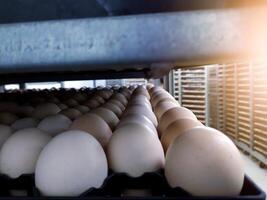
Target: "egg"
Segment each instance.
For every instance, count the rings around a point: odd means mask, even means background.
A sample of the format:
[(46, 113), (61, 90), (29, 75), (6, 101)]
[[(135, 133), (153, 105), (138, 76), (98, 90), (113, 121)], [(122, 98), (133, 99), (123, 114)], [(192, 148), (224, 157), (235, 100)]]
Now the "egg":
[(158, 128), (159, 130), (159, 132), (160, 136), (162, 132), (173, 122), (179, 119), (188, 118), (197, 120), (197, 119), (193, 112), (188, 109), (184, 107), (175, 107), (168, 110), (162, 115), (160, 119)]
[(115, 99), (122, 103), (125, 107), (126, 106), (128, 102), (126, 98), (123, 94), (117, 93), (112, 95), (112, 99)]
[(41, 104), (38, 104), (40, 105), (36, 106), (35, 110), (33, 111), (33, 115), (35, 118), (42, 119), (50, 115), (53, 115), (59, 113), (61, 111), (59, 107), (56, 104), (52, 103), (45, 103)]
[(131, 92), (127, 89), (123, 90), (120, 92), (120, 93), (124, 95), (125, 96), (127, 100), (129, 100), (131, 96)]
[(92, 99), (96, 100), (101, 104), (105, 103), (105, 101), (103, 97), (97, 95), (93, 95)]
[(111, 99), (107, 102), (112, 103), (118, 106), (122, 111), (125, 110), (125, 106), (119, 101), (115, 99)]
[(123, 118), (122, 118), (117, 127), (117, 129), (121, 127), (130, 123), (135, 123), (144, 124), (148, 126), (156, 135), (157, 133), (157, 131), (154, 125), (149, 118), (148, 119), (145, 115), (139, 114), (130, 114), (128, 115)]
[(133, 94), (131, 97), (130, 101), (132, 101), (139, 100), (144, 101), (148, 103), (150, 103), (149, 99), (145, 96), (143, 95), (137, 94)]
[(169, 146), (174, 140), (177, 137), (186, 131), (195, 127), (199, 126), (203, 126), (203, 125), (200, 121), (193, 119), (187, 118), (183, 118), (185, 119), (180, 119), (173, 122), (164, 130), (161, 136), (161, 142), (163, 147), (165, 151), (166, 152)]
[(112, 92), (107, 90), (100, 90), (102, 91), (97, 91), (96, 94), (100, 96), (106, 100), (109, 99), (112, 94)]
[(86, 106), (90, 108), (91, 109), (98, 107), (102, 104), (95, 99), (90, 99), (88, 100), (83, 104)]
[(73, 108), (69, 108), (64, 110), (63, 110), (58, 114), (62, 114), (64, 115), (70, 119), (73, 120), (81, 116), (83, 114), (78, 110)]
[(138, 96), (131, 98), (131, 100), (129, 102), (127, 106), (136, 105), (143, 105), (147, 107), (151, 110), (152, 110), (152, 107), (150, 103), (147, 98), (139, 98), (139, 96)]
[(89, 113), (93, 113), (96, 114), (101, 117), (101, 118), (105, 120), (105, 122), (109, 125), (112, 130), (116, 127), (119, 122), (119, 120), (115, 113), (114, 113), (110, 110), (106, 108), (99, 107), (99, 108), (94, 109)]
[(166, 91), (162, 88), (158, 89), (150, 94), (152, 102), (154, 98), (155, 100), (155, 97), (163, 95), (168, 95), (168, 97), (171, 97), (171, 95)]
[(150, 88), (148, 92), (151, 94), (152, 94), (158, 91), (162, 91), (164, 89), (158, 86), (153, 86), (155, 87)]
[(131, 85), (127, 88), (131, 91), (133, 91), (136, 87), (137, 86)]
[(23, 116), (27, 117), (31, 117), (34, 110), (34, 107), (25, 105), (23, 106), (19, 106), (18, 109), (18, 113)]
[(0, 112), (7, 112), (16, 113), (18, 110), (18, 104), (14, 102), (11, 102), (7, 101), (5, 102), (0, 102)]
[(76, 93), (73, 97), (73, 99), (74, 99), (78, 102), (82, 102), (86, 101), (86, 96), (80, 93)]
[(1, 148), (3, 144), (7, 139), (7, 138), (11, 136), (12, 132), (12, 130), (9, 126), (0, 124), (0, 148)]
[(129, 107), (128, 107), (123, 114), (123, 116), (127, 116), (127, 115), (136, 113), (137, 114), (142, 114), (148, 117), (154, 125), (156, 128), (158, 124), (156, 117), (152, 111), (146, 107), (144, 106), (138, 105), (134, 105)]
[(68, 130), (72, 123), (72, 122), (69, 118), (62, 114), (55, 114), (57, 115), (52, 115), (47, 117), (40, 121), (40, 122), (37, 127), (38, 128), (43, 131), (53, 136), (57, 135), (57, 134), (65, 131)]
[(89, 133), (95, 137), (101, 144), (101, 145), (105, 147), (109, 141), (110, 138), (112, 134), (112, 132), (110, 128), (106, 122), (100, 117), (96, 114), (90, 113), (88, 113), (76, 119), (72, 124), (70, 128), (70, 129), (75, 130), (80, 130), (85, 131)]
[(148, 92), (145, 88), (141, 87), (138, 87), (138, 88), (134, 90), (133, 95), (138, 95), (136, 94), (141, 95), (142, 95), (149, 99), (150, 99), (150, 96)]
[(36, 162), (41, 151), (51, 138), (52, 137), (36, 128), (29, 128), (27, 129), (23, 129), (16, 132), (9, 137), (3, 145), (0, 154), (0, 167), (1, 173), (5, 174), (12, 178), (17, 178), (23, 174), (29, 174), (34, 173)]
[(162, 101), (167, 101), (165, 100), (170, 101), (172, 101), (178, 105), (180, 104), (169, 94), (164, 93), (164, 94), (157, 95), (156, 97), (152, 99), (151, 103), (154, 108), (158, 103)]
[(44, 196), (79, 196), (87, 190), (91, 188), (100, 188), (108, 174), (107, 158), (103, 149), (99, 143), (94, 137), (87, 133), (82, 131), (72, 130), (60, 134), (53, 138), (46, 146), (41, 153), (36, 164), (35, 179), (36, 186)]
[(35, 96), (31, 98), (30, 101), (31, 105), (39, 105), (45, 102), (45, 99), (41, 97)]
[(68, 107), (66, 104), (60, 103), (56, 105), (62, 110), (69, 108)]
[(15, 122), (18, 118), (16, 115), (9, 112), (0, 112), (0, 122), (1, 124), (10, 125)]
[(78, 103), (75, 99), (69, 98), (71, 99), (67, 99), (67, 100), (63, 102), (64, 104), (70, 107), (73, 107), (78, 105)]
[(78, 105), (74, 107), (74, 108), (78, 110), (82, 113), (86, 113), (90, 110), (87, 106), (83, 105)]
[(164, 167), (165, 158), (163, 150), (159, 140), (152, 130), (145, 126), (130, 123), (118, 129), (116, 129), (110, 140), (107, 150), (108, 159), (110, 168), (115, 172), (122, 173), (126, 173), (132, 177), (138, 177), (142, 175), (147, 172), (154, 172)]
[(110, 110), (115, 113), (118, 117), (121, 116), (122, 112), (122, 111), (116, 104), (112, 103), (108, 103), (110, 102), (103, 104), (102, 107), (105, 108), (109, 109)]
[(150, 98), (151, 96), (150, 101), (154, 101), (152, 100), (157, 96), (165, 93), (166, 92), (162, 89), (160, 90), (158, 90), (152, 93), (150, 93)]
[(51, 96), (45, 100), (48, 102), (55, 103), (56, 103), (56, 104), (60, 102), (59, 99), (53, 96)]
[(180, 106), (172, 101), (164, 101), (159, 103), (155, 106), (154, 110), (156, 115), (159, 120), (163, 114), (168, 110), (172, 108), (178, 107)]
[(196, 127), (185, 132), (174, 140), (167, 152), (166, 156), (165, 175), (167, 180), (171, 187), (180, 187), (195, 196), (234, 196), (239, 195), (243, 185), (244, 177), (244, 168), (241, 156), (238, 150), (232, 141), (222, 133), (215, 129), (204, 127)]
[(34, 118), (28, 117), (26, 118), (22, 118), (17, 120), (11, 125), (12, 129), (16, 130), (28, 128), (32, 128), (37, 126), (39, 122), (39, 120)]
[(154, 85), (150, 83), (149, 82), (146, 86), (146, 87), (148, 91), (154, 87)]

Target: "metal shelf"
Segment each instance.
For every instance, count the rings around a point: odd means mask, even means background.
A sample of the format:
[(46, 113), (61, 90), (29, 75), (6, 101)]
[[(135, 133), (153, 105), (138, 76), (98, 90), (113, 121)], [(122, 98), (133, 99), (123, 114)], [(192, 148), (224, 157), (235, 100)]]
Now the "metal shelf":
[[(131, 78), (133, 72), (144, 70), (147, 77), (161, 77), (168, 73), (171, 68), (176, 67), (198, 65), (212, 63), (224, 62), (252, 56), (255, 49), (259, 50), (258, 41), (260, 37), (259, 26), (254, 26), (254, 22), (265, 27), (264, 17), (267, 17), (267, 11), (263, 8), (235, 8), (231, 9), (216, 9), (154, 14), (131, 15), (125, 16), (95, 18), (62, 20), (56, 20), (40, 22), (0, 24), (0, 78), (7, 82), (13, 82), (20, 76), (24, 76), (25, 80), (36, 76), (40, 77), (43, 73), (45, 78), (47, 73), (69, 73), (84, 72), (88, 75), (96, 74), (100, 76), (107, 77), (104, 71), (112, 71), (119, 76), (124, 75), (131, 70)], [(245, 35), (248, 29), (258, 34)], [(267, 44), (263, 40), (260, 44)], [(8, 78), (4, 77), (8, 74)]]

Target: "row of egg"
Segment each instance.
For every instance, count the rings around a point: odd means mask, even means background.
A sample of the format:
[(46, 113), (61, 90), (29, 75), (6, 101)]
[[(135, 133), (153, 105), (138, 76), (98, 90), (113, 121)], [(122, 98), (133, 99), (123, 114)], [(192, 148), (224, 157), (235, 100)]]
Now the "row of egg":
[(180, 187), (193, 195), (202, 196), (231, 196), (238, 195), (242, 189), (244, 178), (244, 169), (242, 159), (238, 150), (232, 141), (222, 133), (217, 130), (210, 128), (204, 126), (191, 111), (183, 107), (179, 106), (171, 95), (161, 88), (155, 87), (149, 89), (151, 97), (151, 102), (159, 123), (158, 129), (160, 139), (163, 147), (166, 153), (165, 175), (171, 187)]
[[(136, 177), (141, 175), (146, 172), (152, 172), (164, 167), (164, 152), (157, 135), (157, 130), (165, 151), (166, 151), (171, 143), (178, 143), (173, 141), (179, 135), (191, 135), (181, 133), (196, 126), (201, 125), (197, 120), (193, 113), (187, 109), (179, 106), (172, 96), (165, 91), (157, 87), (148, 87), (148, 91), (143, 87), (137, 87), (131, 96), (132, 89), (124, 89), (123, 94), (117, 93), (117, 98), (112, 100), (109, 107), (104, 104), (88, 113), (75, 119), (70, 128), (73, 131), (68, 131), (55, 137), (46, 145), (40, 145), (40, 148), (45, 147), (39, 157), (36, 167), (36, 184), (43, 194), (57, 196), (74, 196), (80, 194), (90, 187), (100, 187), (107, 175), (107, 171), (108, 165), (114, 172), (124, 172), (131, 176)], [(215, 187), (214, 180), (221, 182), (222, 177), (209, 177), (206, 182), (201, 182), (205, 177), (200, 177), (197, 173), (192, 180), (191, 172), (201, 170), (202, 165), (194, 162), (194, 166), (190, 166), (190, 155), (182, 148), (187, 147), (192, 151), (195, 144), (191, 142), (195, 139), (191, 139), (181, 144), (178, 147), (183, 149), (178, 151), (183, 152), (180, 158), (176, 156), (178, 150), (171, 146), (167, 153), (165, 174), (170, 185), (174, 187), (179, 186), (195, 195), (232, 195), (238, 193), (242, 184), (241, 178), (231, 183), (235, 177), (230, 178), (228, 177), (233, 172), (229, 169), (226, 174), (228, 178), (222, 185), (218, 191), (211, 186)], [(238, 153), (234, 152), (233, 144), (226, 138), (230, 149), (228, 152), (222, 149), (220, 153), (224, 156), (230, 155), (234, 157), (232, 161), (238, 164)], [(207, 158), (201, 163), (211, 163), (211, 167), (215, 168), (216, 164), (211, 162)], [(202, 135), (216, 130), (210, 130), (206, 129), (195, 132), (206, 132)], [(225, 164), (216, 170), (220, 170), (228, 167), (229, 163)], [(205, 158), (205, 150), (200, 153), (201, 159)], [(242, 169), (241, 165), (237, 165), (236, 169)], [(195, 133), (194, 137), (198, 137), (200, 135)], [(216, 132), (218, 139), (221, 135)], [(181, 167), (181, 160), (185, 165)], [(204, 141), (198, 140), (208, 146)], [(221, 161), (219, 156), (216, 161)], [(238, 176), (244, 172), (241, 170)], [(225, 186), (229, 183), (229, 189)], [(223, 148), (227, 146), (220, 144)], [(219, 144), (216, 139), (215, 144)], [(210, 134), (205, 136), (209, 138)], [(196, 188), (202, 191), (196, 191)], [(104, 150), (107, 154), (106, 158)], [(113, 135), (111, 130), (114, 130)], [(98, 142), (104, 147), (101, 147)], [(28, 130), (25, 132), (32, 132)]]
[[(112, 112), (111, 110), (122, 112), (115, 103), (120, 104), (120, 98), (125, 98), (122, 94), (129, 97), (131, 93), (129, 89), (122, 88), (121, 91), (113, 94), (112, 90), (98, 90), (88, 95), (89, 99), (85, 98), (86, 93), (82, 94), (76, 93), (73, 95), (74, 99), (68, 99), (65, 105), (67, 109), (61, 111), (59, 107), (60, 102), (55, 103), (40, 101), (43, 102), (35, 106), (33, 112), (31, 112), (31, 117), (25, 117), (25, 115), (19, 115), (21, 109), (19, 109), (25, 105), (20, 106), (19, 103), (14, 101), (15, 99), (11, 102), (5, 101), (0, 102), (0, 109), (2, 114), (9, 113), (7, 114), (21, 116), (22, 118), (16, 120), (9, 126), (6, 120), (1, 121), (0, 130), (0, 147), (4, 146), (1, 151), (1, 172), (8, 175), (14, 179), (22, 174), (34, 172), (34, 166), (29, 162), (31, 166), (19, 167), (24, 165), (27, 159), (23, 159), (28, 155), (18, 155), (23, 153), (27, 154), (30, 149), (31, 143), (33, 145), (40, 150), (46, 142), (54, 136), (62, 132), (75, 127), (76, 119), (86, 114), (91, 108), (90, 116), (92, 115), (94, 119), (88, 121), (98, 122), (94, 123), (89, 123), (93, 129), (98, 126), (95, 130), (88, 130), (95, 135), (102, 132), (97, 130), (104, 126), (111, 125), (107, 129), (111, 134), (111, 129), (113, 129), (119, 121), (117, 115)], [(38, 92), (32, 97), (40, 100), (39, 92)], [(78, 106), (85, 108), (82, 112), (74, 108)], [(102, 107), (96, 108), (96, 104), (100, 106), (102, 102)], [(81, 97), (76, 100), (74, 100), (75, 97)], [(81, 104), (77, 105), (78, 99)], [(17, 151), (22, 148), (24, 151)], [(76, 111), (80, 114), (76, 116)], [(95, 103), (98, 98), (99, 102)], [(67, 112), (72, 110), (75, 112)], [(36, 143), (32, 143), (33, 139)], [(92, 104), (87, 103), (89, 102), (93, 102)], [(24, 160), (19, 160), (19, 157)], [(50, 102), (51, 98), (48, 99)], [(72, 119), (75, 123), (71, 121)]]
[[(63, 114), (59, 107), (63, 103), (49, 102), (43, 102), (35, 106), (33, 113), (30, 117), (23, 117), (17, 120), (9, 127), (5, 120), (1, 122), (6, 124), (0, 126), (0, 134), (3, 139), (0, 155), (0, 163), (1, 173), (5, 174), (12, 178), (16, 178), (23, 174), (36, 173), (36, 185), (44, 194), (51, 195), (57, 195), (50, 191), (46, 191), (46, 186), (42, 187), (42, 183), (50, 182), (46, 185), (53, 185), (55, 177), (60, 177), (64, 181), (69, 175), (72, 176), (76, 174), (78, 168), (86, 166), (85, 163), (90, 164), (91, 168), (83, 168), (83, 172), (85, 172), (86, 182), (91, 181), (91, 184), (84, 184), (78, 179), (78, 183), (72, 182), (75, 184), (85, 185), (87, 189), (91, 187), (98, 187), (102, 184), (103, 180), (98, 184), (96, 184), (101, 177), (106, 177), (107, 169), (107, 161), (106, 156), (103, 150), (107, 144), (112, 134), (112, 130), (116, 127), (128, 101), (131, 95), (131, 89), (122, 88), (113, 94), (108, 90), (94, 92), (92, 98), (89, 94), (89, 99), (84, 99), (81, 105), (77, 105), (74, 100), (68, 100), (68, 102), (64, 102), (68, 109), (75, 109), (76, 105), (89, 108), (84, 110), (83, 114), (76, 116), (68, 112)], [(5, 102), (0, 103), (1, 107), (2, 113), (8, 112), (14, 115), (19, 112), (15, 109), (11, 109), (8, 105), (14, 105), (18, 108), (20, 107), (13, 102)], [(57, 141), (57, 135), (63, 135), (63, 143), (54, 147), (49, 147), (52, 141)], [(75, 165), (68, 173), (63, 169), (66, 163), (66, 157), (71, 160), (67, 161)], [(45, 146), (43, 152), (50, 152), (46, 149), (52, 148), (52, 154), (45, 156), (44, 160), (48, 157), (48, 161), (42, 161), (43, 157), (39, 154)], [(59, 189), (60, 185), (57, 181), (55, 187), (58, 195), (73, 195), (73, 193), (69, 194)], [(52, 164), (54, 160), (56, 162), (54, 168), (47, 170)], [(78, 150), (75, 155), (75, 152), (70, 153), (69, 151), (74, 151), (75, 146)], [(86, 172), (90, 172), (92, 177), (86, 176)], [(61, 133), (67, 130), (72, 130), (65, 134)], [(71, 145), (68, 144), (68, 136), (70, 139)], [(67, 182), (63, 181), (64, 189)], [(86, 139), (79, 141), (79, 137)], [(82, 143), (75, 145), (75, 141)], [(57, 176), (52, 173), (57, 172)], [(87, 152), (86, 147), (90, 149)], [(16, 133), (12, 133), (14, 129)], [(46, 155), (50, 153), (43, 153)]]
[(153, 111), (149, 100), (150, 96), (146, 89), (143, 87), (138, 87), (133, 93), (127, 107), (124, 112), (122, 117), (111, 138), (107, 148), (107, 154), (109, 166), (114, 172), (121, 173), (126, 173), (132, 177), (138, 177), (147, 172), (154, 172), (164, 168), (165, 161), (164, 152), (158, 136), (156, 128), (158, 124), (157, 119)]
[[(51, 95), (48, 90), (46, 93), (43, 91), (28, 91), (21, 93), (13, 93), (1, 94), (0, 105), (0, 123), (10, 125), (18, 119), (28, 117), (35, 118), (40, 120), (50, 115), (59, 114), (63, 114), (72, 119), (72, 120), (78, 117), (82, 114), (105, 103), (108, 107), (110, 102), (104, 102), (109, 98), (111, 102), (120, 99), (120, 94), (113, 93), (114, 90), (110, 90), (106, 88), (105, 89), (76, 91), (71, 90), (71, 92), (67, 90), (58, 90), (60, 91), (51, 90)], [(129, 95), (130, 90), (125, 88), (121, 88), (119, 92), (125, 95)]]

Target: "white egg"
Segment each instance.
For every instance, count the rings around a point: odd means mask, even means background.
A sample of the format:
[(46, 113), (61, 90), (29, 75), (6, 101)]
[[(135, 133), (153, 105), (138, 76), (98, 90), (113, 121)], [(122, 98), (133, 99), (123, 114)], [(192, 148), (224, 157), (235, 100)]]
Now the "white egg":
[(95, 138), (86, 132), (74, 130), (62, 133), (52, 139), (46, 146), (41, 153), (37, 162), (35, 174), (35, 182), (37, 187), (43, 195), (50, 196), (77, 196), (81, 194), (92, 187), (99, 188), (103, 183), (108, 173), (108, 168), (107, 161), (104, 150)]
[(14, 130), (16, 130), (28, 128), (32, 128), (37, 126), (39, 122), (40, 121), (34, 118), (26, 117), (28, 118), (22, 118), (15, 121), (11, 126)]
[(29, 128), (27, 129), (23, 129), (16, 132), (9, 137), (3, 145), (0, 154), (0, 167), (1, 173), (5, 174), (12, 178), (16, 178), (23, 174), (29, 174), (34, 173), (36, 162), (42, 149), (48, 142), (52, 137), (36, 128)]
[(235, 196), (239, 194), (243, 185), (244, 177), (244, 168), (241, 156), (238, 150), (232, 141), (222, 133), (215, 129), (204, 127), (197, 127), (186, 131), (181, 135), (175, 139), (168, 149), (166, 156), (165, 175), (169, 184), (173, 187), (180, 187), (193, 195), (200, 196)]
[(134, 124), (130, 123), (117, 129), (112, 136), (108, 145), (107, 152), (109, 163), (110, 168), (115, 172), (119, 172), (126, 173), (130, 176), (134, 177), (138, 177), (142, 175), (146, 172), (154, 172), (164, 167), (164, 163), (165, 161), (163, 149), (159, 140), (152, 130), (145, 126), (139, 125), (135, 123)]
[(37, 127), (38, 128), (43, 131), (50, 134), (52, 136), (58, 135), (57, 134), (62, 132), (68, 130), (72, 123), (72, 122), (69, 118), (62, 114), (55, 114), (57, 115), (52, 115), (45, 118), (41, 121), (40, 122)]

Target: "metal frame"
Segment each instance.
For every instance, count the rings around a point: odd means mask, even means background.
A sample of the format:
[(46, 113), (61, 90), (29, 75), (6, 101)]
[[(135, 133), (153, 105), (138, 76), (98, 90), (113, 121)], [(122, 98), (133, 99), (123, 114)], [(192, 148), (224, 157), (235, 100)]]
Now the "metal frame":
[[(266, 37), (261, 38), (261, 32), (258, 26), (265, 27), (265, 20), (267, 16), (266, 8), (234, 8), (224, 10), (216, 9), (156, 14), (136, 15), (113, 17), (67, 20), (25, 23), (4, 24), (0, 25), (0, 73), (10, 75), (16, 73), (47, 72), (72, 71), (70, 72), (85, 71), (122, 70), (134, 69), (150, 69), (152, 63), (168, 62), (172, 66), (188, 66), (229, 61), (235, 59), (249, 57), (259, 50), (259, 44), (267, 44)], [(245, 34), (248, 29), (253, 30), (254, 34)]]
[(209, 70), (208, 66), (206, 66), (204, 67), (205, 75), (205, 125), (208, 126), (209, 126), (210, 122), (209, 124), (210, 117), (209, 104)]
[[(221, 108), (223, 112), (224, 123), (221, 131), (227, 134), (227, 127), (225, 122), (226, 116), (226, 104), (227, 106), (226, 100), (227, 96), (226, 95), (226, 77), (227, 79), (226, 70), (227, 66), (233, 67), (233, 72), (234, 82), (233, 87), (234, 85), (234, 94), (235, 104), (234, 108), (235, 116), (234, 114), (235, 120), (234, 124), (235, 128), (235, 137), (231, 137), (234, 143), (241, 149), (246, 152), (252, 157), (256, 158), (259, 161), (265, 165), (267, 165), (267, 157), (260, 153), (255, 150), (253, 144), (255, 144), (255, 136), (257, 135), (254, 128), (255, 120), (255, 112), (254, 101), (255, 97), (254, 86), (254, 75), (257, 70), (257, 67), (254, 62), (237, 62), (239, 63), (227, 64), (223, 64), (218, 66), (217, 70), (222, 70), (223, 76), (223, 82), (221, 83), (223, 88), (222, 92), (223, 98), (223, 107)], [(238, 98), (239, 100), (238, 93), (238, 84), (239, 86), (238, 78), (239, 76), (237, 72), (241, 64), (248, 66), (247, 77), (249, 88), (249, 92), (247, 97), (249, 105), (248, 106), (249, 110), (248, 111), (250, 121), (249, 128), (249, 139), (248, 143), (246, 143), (240, 139), (239, 127), (240, 119), (238, 119)], [(222, 116), (217, 115), (217, 120)]]
[(84, 72), (53, 72), (31, 73), (26, 73), (22, 75), (20, 74), (6, 74), (0, 75), (0, 85), (16, 83), (18, 83), (22, 84), (26, 82), (38, 82), (57, 81), (78, 80), (88, 80), (109, 79), (134, 78), (147, 78), (147, 70), (142, 70), (138, 71), (132, 70), (128, 70), (120, 72), (112, 71), (114, 70), (108, 70), (110, 71), (106, 71), (100, 72), (102, 71)]

